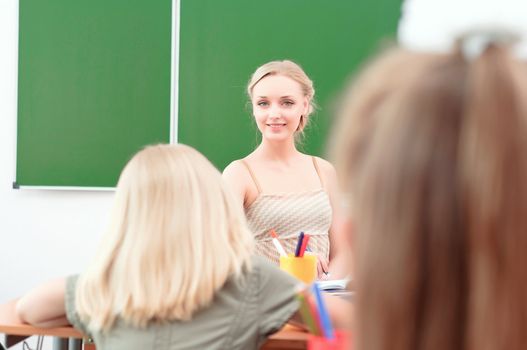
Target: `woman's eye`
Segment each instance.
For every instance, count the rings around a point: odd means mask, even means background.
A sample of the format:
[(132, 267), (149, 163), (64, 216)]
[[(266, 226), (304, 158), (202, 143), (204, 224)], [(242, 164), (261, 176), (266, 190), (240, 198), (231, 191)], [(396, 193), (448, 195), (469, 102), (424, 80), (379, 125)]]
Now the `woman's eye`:
[(268, 102), (266, 101), (261, 101), (256, 104), (261, 107), (265, 107), (268, 106)]
[(294, 102), (292, 101), (285, 101), (282, 103), (286, 106), (290, 106), (294, 105)]

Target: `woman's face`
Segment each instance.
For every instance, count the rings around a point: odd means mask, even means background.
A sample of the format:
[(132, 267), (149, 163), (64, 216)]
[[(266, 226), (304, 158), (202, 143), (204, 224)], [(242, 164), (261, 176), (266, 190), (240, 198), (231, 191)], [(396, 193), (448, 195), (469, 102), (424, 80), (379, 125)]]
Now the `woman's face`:
[(300, 120), (302, 115), (307, 115), (309, 102), (302, 92), (300, 84), (291, 78), (281, 75), (273, 75), (265, 77), (261, 80), (253, 87), (252, 96), (252, 102), (253, 112), (258, 128), (262, 134), (263, 138), (273, 141), (280, 141), (294, 138), (294, 134), (299, 128)]

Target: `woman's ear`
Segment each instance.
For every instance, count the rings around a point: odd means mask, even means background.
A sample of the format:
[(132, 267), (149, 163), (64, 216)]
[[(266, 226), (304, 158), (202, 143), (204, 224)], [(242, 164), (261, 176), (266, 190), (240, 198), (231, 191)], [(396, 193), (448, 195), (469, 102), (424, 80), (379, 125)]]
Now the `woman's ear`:
[(301, 115), (300, 118), (298, 126), (296, 130), (298, 132), (302, 132), (305, 127), (307, 121), (307, 117), (305, 115)]
[(304, 97), (304, 101), (303, 106), (304, 107), (303, 111), (302, 116), (308, 116), (310, 113), (310, 102), (308, 98), (309, 97)]
[(304, 97), (302, 104), (303, 108), (302, 113), (300, 117), (299, 123), (297, 128), (296, 131), (301, 132), (302, 132), (307, 124), (307, 119), (309, 115), (310, 109), (310, 105), (308, 97)]

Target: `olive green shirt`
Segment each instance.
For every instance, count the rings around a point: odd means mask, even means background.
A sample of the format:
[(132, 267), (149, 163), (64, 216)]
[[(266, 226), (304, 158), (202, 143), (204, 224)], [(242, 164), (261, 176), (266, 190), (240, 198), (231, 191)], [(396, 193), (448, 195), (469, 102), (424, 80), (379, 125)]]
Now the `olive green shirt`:
[(75, 308), (75, 289), (78, 275), (69, 277), (66, 284), (66, 316), (73, 326), (92, 337), (98, 350), (171, 349), (256, 349), (265, 341), (266, 337), (279, 330), (297, 310), (299, 305), (295, 295), (295, 289), (299, 282), (262, 258), (254, 257), (252, 271), (246, 272), (237, 278), (230, 278), (216, 294), (211, 305), (195, 313), (190, 321), (174, 321), (164, 324), (152, 324), (144, 328), (136, 328), (119, 319), (107, 333), (89, 331), (85, 323), (81, 322)]

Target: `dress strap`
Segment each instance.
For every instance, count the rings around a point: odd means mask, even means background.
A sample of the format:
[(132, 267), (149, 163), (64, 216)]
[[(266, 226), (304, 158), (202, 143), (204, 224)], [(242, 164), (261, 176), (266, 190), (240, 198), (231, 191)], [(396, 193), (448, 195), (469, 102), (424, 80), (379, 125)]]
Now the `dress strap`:
[(324, 183), (322, 177), (320, 173), (320, 169), (319, 168), (318, 163), (315, 156), (312, 156), (312, 158), (313, 164), (317, 174), (322, 188), (325, 189)]
[(261, 192), (261, 188), (258, 181), (257, 180), (255, 176), (248, 163), (243, 159), (241, 159), (241, 161), (248, 171), (257, 189), (259, 195)]

